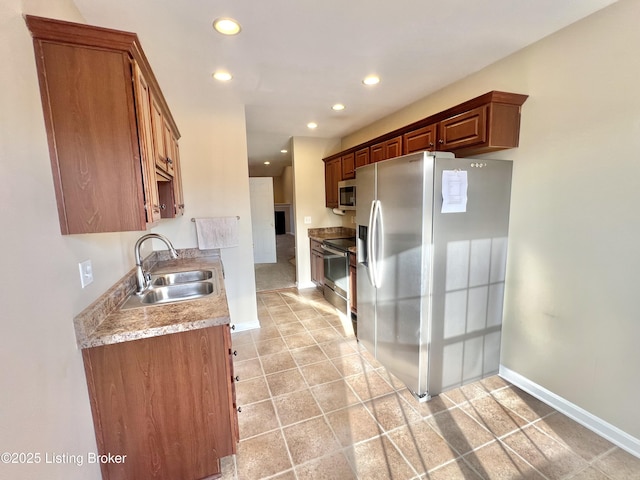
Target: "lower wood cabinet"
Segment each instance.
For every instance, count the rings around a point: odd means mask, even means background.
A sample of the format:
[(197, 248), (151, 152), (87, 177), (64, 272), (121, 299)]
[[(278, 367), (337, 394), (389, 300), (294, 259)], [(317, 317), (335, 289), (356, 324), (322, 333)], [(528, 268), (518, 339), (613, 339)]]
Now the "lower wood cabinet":
[(127, 455), (122, 463), (101, 463), (103, 480), (119, 480), (197, 480), (220, 474), (219, 458), (235, 453), (238, 440), (237, 412), (234, 398), (231, 338), (228, 325), (223, 325), (85, 349), (83, 355), (98, 448), (100, 455)]
[(314, 239), (310, 239), (311, 268), (311, 280), (318, 286), (324, 286), (324, 253), (322, 249), (322, 243)]

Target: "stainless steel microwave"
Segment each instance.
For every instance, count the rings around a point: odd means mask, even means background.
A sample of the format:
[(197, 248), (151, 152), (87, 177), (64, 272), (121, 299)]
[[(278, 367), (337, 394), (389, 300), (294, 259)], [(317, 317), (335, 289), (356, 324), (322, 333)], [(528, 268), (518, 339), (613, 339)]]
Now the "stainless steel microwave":
[(344, 210), (356, 210), (356, 183), (355, 179), (353, 180), (349, 180), (338, 182), (338, 208)]

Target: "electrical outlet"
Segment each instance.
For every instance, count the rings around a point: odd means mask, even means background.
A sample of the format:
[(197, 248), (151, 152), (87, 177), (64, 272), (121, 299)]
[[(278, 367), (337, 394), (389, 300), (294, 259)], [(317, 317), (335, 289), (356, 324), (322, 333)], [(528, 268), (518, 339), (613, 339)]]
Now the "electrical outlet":
[(312, 222), (312, 218), (309, 216), (305, 216), (304, 219), (304, 224), (311, 224)]
[(82, 288), (84, 288), (93, 282), (93, 276), (92, 265), (90, 259), (85, 261), (78, 264), (79, 268), (81, 284)]

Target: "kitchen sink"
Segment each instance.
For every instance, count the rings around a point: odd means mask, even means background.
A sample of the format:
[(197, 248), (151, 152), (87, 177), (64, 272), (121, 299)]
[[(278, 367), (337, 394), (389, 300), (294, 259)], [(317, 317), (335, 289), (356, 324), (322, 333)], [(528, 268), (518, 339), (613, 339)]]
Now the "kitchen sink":
[[(120, 309), (128, 309), (173, 303), (202, 298), (217, 292), (218, 290), (211, 271), (202, 271), (181, 272), (158, 275), (154, 281), (152, 275), (152, 285), (141, 294), (132, 293), (122, 305)], [(169, 284), (157, 283), (158, 281), (163, 282), (175, 282)], [(204, 278), (200, 280), (195, 280), (201, 276)]]
[(213, 275), (212, 271), (208, 270), (194, 270), (190, 271), (151, 275), (151, 286), (164, 286), (187, 283), (193, 282), (197, 282), (210, 279)]

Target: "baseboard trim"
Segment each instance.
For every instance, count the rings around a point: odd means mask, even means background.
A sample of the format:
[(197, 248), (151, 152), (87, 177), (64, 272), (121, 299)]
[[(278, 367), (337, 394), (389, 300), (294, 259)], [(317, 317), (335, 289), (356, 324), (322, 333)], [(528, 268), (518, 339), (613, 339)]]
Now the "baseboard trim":
[(260, 325), (259, 319), (258, 321), (257, 319), (251, 322), (246, 322), (234, 324), (231, 325), (235, 327), (233, 331), (238, 332), (255, 329), (262, 327)]
[(500, 364), (499, 375), (513, 384), (564, 414), (571, 418), (582, 425), (613, 443), (622, 449), (635, 456), (640, 458), (640, 440), (634, 437), (585, 410), (512, 370)]
[(296, 285), (299, 290), (312, 288), (316, 288), (317, 286), (314, 282), (310, 281), (306, 282), (297, 282), (297, 285)]

